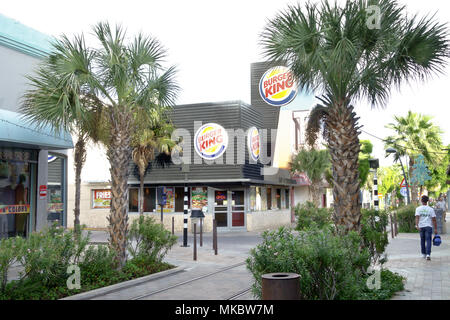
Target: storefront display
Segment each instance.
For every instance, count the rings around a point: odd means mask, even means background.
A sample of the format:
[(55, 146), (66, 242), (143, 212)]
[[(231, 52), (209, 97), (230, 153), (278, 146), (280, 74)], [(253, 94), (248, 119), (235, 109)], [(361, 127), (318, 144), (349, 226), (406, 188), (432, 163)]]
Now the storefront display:
[(18, 235), (22, 236), (26, 235), (27, 219), (30, 212), (30, 165), (23, 161), (25, 152), (15, 152), (12, 150), (2, 150), (2, 158), (7, 160), (0, 160), (0, 238), (4, 238)]
[(207, 207), (208, 203), (208, 195), (207, 188), (205, 187), (193, 187), (192, 190), (192, 209), (203, 209), (203, 207)]

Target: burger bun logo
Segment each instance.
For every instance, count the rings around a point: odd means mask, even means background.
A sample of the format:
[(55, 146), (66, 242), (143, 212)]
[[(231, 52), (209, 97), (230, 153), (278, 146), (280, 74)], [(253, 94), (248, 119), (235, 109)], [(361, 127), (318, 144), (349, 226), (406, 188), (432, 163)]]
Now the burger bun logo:
[(248, 131), (247, 137), (247, 141), (249, 152), (251, 157), (254, 161), (258, 161), (258, 160), (260, 156), (260, 137), (258, 129), (255, 127), (251, 127)]
[(280, 107), (290, 103), (296, 97), (297, 93), (297, 88), (298, 86), (294, 79), (292, 72), (287, 67), (281, 66), (277, 66), (267, 70), (261, 78), (259, 84), (259, 89), (260, 95), (263, 100), (270, 105)]
[(218, 158), (223, 155), (227, 148), (228, 142), (228, 135), (226, 131), (223, 127), (218, 124), (212, 123), (207, 123), (199, 128), (196, 133), (194, 139), (194, 146), (196, 151), (198, 155), (204, 159), (209, 160), (213, 160)]

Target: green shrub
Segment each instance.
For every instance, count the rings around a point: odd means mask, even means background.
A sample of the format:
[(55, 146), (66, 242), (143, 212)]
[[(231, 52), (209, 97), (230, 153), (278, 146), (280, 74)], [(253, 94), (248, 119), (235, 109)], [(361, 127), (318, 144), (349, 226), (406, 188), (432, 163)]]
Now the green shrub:
[(20, 253), (22, 250), (23, 245), (25, 240), (20, 237), (10, 238), (0, 240), (0, 292), (5, 292), (6, 286), (8, 279), (8, 272), (10, 268), (20, 257)]
[(308, 201), (303, 204), (298, 204), (295, 209), (295, 214), (297, 218), (297, 223), (296, 230), (303, 230), (311, 228), (322, 228), (332, 223), (331, 216), (331, 209), (325, 208), (319, 208), (312, 202)]
[(162, 224), (158, 223), (150, 216), (140, 216), (139, 219), (134, 220), (130, 228), (128, 235), (128, 251), (133, 259), (137, 259), (146, 263), (160, 263), (169, 250), (177, 241), (177, 237), (172, 235), (169, 231), (165, 230)]
[[(394, 273), (389, 270), (384, 269), (380, 271), (380, 289), (375, 289), (377, 290), (370, 289), (366, 286), (364, 286), (359, 299), (362, 300), (384, 300), (391, 299), (395, 293), (404, 290), (404, 282), (405, 278), (396, 273)], [(364, 279), (365, 282), (371, 274), (369, 274)]]
[(115, 263), (115, 252), (106, 245), (90, 245), (85, 251), (81, 260), (78, 264), (80, 269), (81, 277), (81, 281), (82, 285), (88, 285), (97, 282), (101, 281), (105, 281), (110, 278), (116, 276)]
[(250, 256), (247, 260), (247, 267), (251, 272), (254, 278), (253, 293), (256, 297), (261, 298), (261, 276), (266, 273), (279, 272), (292, 272), (300, 275), (300, 290), (301, 298), (310, 300), (319, 299), (357, 299), (361, 292), (360, 284), (364, 270), (369, 266), (370, 258), (368, 251), (364, 249), (360, 250), (360, 239), (358, 235), (352, 232), (345, 236), (334, 235), (329, 229), (301, 231), (297, 237), (282, 227), (277, 231), (263, 232), (263, 242), (250, 252)]
[(396, 210), (397, 214), (398, 232), (402, 232), (409, 233), (418, 232), (416, 228), (415, 227), (415, 212), (416, 208), (413, 204), (409, 204), (411, 205), (404, 206)]
[(54, 224), (40, 232), (32, 233), (25, 242), (19, 260), (24, 268), (24, 272), (21, 277), (22, 279), (27, 278), (34, 282), (38, 282), (47, 287), (54, 287), (66, 284), (67, 276), (67, 268), (72, 264), (78, 264), (80, 260), (81, 256), (89, 242), (89, 235), (85, 236), (81, 235), (75, 238), (72, 230), (67, 230)]
[(361, 236), (363, 243), (364, 247), (368, 248), (372, 261), (374, 264), (378, 262), (384, 263), (386, 260), (382, 256), (389, 242), (387, 233), (386, 229), (388, 222), (388, 215), (386, 211), (382, 210), (379, 211), (375, 210), (371, 210), (361, 209)]

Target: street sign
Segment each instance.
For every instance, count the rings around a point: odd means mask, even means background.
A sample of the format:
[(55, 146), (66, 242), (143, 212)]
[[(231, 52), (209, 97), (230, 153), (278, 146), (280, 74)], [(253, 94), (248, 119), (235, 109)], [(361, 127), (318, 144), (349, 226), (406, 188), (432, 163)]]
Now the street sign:
[(400, 189), (400, 193), (403, 197), (407, 197), (407, 190), (406, 186), (402, 186)]
[(157, 192), (158, 204), (160, 205), (165, 206), (167, 202), (167, 196), (165, 187), (159, 187), (157, 188)]

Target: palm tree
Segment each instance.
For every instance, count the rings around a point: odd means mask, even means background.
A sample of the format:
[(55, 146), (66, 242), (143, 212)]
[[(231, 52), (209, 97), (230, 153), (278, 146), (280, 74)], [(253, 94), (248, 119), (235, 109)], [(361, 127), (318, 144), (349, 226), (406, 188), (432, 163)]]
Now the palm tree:
[[(165, 106), (174, 104), (178, 87), (174, 81), (175, 67), (165, 68), (161, 65), (166, 54), (158, 40), (139, 34), (128, 43), (125, 43), (126, 33), (119, 25), (113, 31), (108, 23), (101, 22), (94, 26), (93, 31), (100, 44), (99, 48), (90, 48), (86, 47), (83, 35), (76, 37), (73, 43), (65, 36), (56, 41), (54, 58), (59, 72), (49, 71), (48, 77), (55, 83), (61, 83), (62, 90), (57, 98), (74, 102), (64, 105), (69, 109), (73, 109), (72, 114), (52, 104), (45, 104), (40, 106), (43, 110), (48, 109), (50, 114), (54, 114), (64, 121), (71, 122), (87, 116), (90, 110), (85, 108), (87, 104), (81, 103), (83, 98), (100, 105), (107, 120), (104, 124), (109, 130), (105, 143), (107, 148), (107, 157), (110, 164), (112, 201), (108, 227), (111, 247), (116, 251), (117, 267), (122, 268), (126, 261), (126, 246), (128, 226), (127, 208), (128, 204), (128, 165), (131, 158), (131, 149), (130, 142), (134, 129), (134, 115), (149, 112), (157, 106)], [(75, 119), (65, 119), (70, 115)]]
[[(392, 147), (397, 150), (397, 156), (409, 156), (409, 175), (411, 178), (415, 158), (422, 153), (427, 163), (434, 167), (438, 166), (443, 158), (442, 148), (443, 148), (441, 136), (443, 132), (440, 128), (431, 122), (432, 117), (430, 116), (419, 114), (408, 111), (407, 117), (394, 116), (395, 122), (385, 126), (395, 131), (395, 134), (386, 138), (385, 143), (386, 148)], [(418, 204), (417, 191), (417, 185), (411, 185), (412, 201), (414, 204)]]
[(293, 156), (292, 162), (290, 164), (291, 170), (293, 173), (300, 172), (305, 172), (312, 183), (309, 187), (309, 191), (315, 205), (320, 207), (320, 199), (319, 194), (322, 184), (326, 170), (329, 168), (330, 164), (329, 154), (328, 150), (317, 150), (313, 148), (309, 150), (302, 147), (297, 154)]
[[(358, 166), (358, 156), (360, 149), (358, 137), (360, 127), (352, 104), (361, 99), (367, 99), (374, 106), (382, 106), (386, 104), (393, 86), (399, 87), (402, 83), (414, 80), (424, 80), (429, 76), (442, 70), (449, 53), (446, 27), (430, 18), (411, 17), (406, 15), (404, 6), (400, 6), (395, 0), (361, 1), (348, 0), (341, 8), (336, 2), (332, 5), (325, 1), (320, 4), (306, 4), (303, 9), (300, 5), (289, 7), (269, 22), (261, 36), (265, 55), (269, 60), (279, 63), (285, 63), (291, 70), (301, 89), (315, 92), (322, 104), (316, 106), (311, 112), (307, 128), (307, 141), (312, 146), (322, 129), (330, 153), (333, 173), (333, 186), (334, 208), (340, 224), (345, 232), (352, 230), (360, 230), (360, 218)], [(374, 26), (370, 24), (367, 10), (369, 5), (376, 5), (380, 10), (379, 25)]]
[[(84, 41), (82, 37), (76, 37), (74, 43), (69, 42), (64, 36), (62, 41), (55, 44), (55, 52), (44, 59), (36, 71), (36, 75), (26, 76), (30, 82), (31, 88), (24, 94), (21, 108), (24, 120), (39, 127), (51, 126), (55, 132), (63, 129), (78, 137), (74, 151), (75, 183), (74, 226), (76, 236), (80, 231), (80, 202), (81, 172), (86, 159), (86, 145), (90, 140), (97, 144), (104, 136), (104, 126), (99, 125), (104, 117), (103, 110), (103, 103), (99, 100), (94, 98), (91, 93), (80, 85), (81, 81), (77, 76), (67, 77), (66, 71), (72, 67), (72, 63), (63, 54), (63, 41), (65, 46), (64, 50), (69, 55), (75, 55), (76, 50), (84, 55)], [(84, 56), (83, 59), (89, 60), (90, 56)]]
[(160, 152), (169, 155), (172, 149), (176, 146), (176, 142), (171, 139), (171, 136), (174, 128), (167, 117), (167, 108), (155, 108), (150, 115), (143, 116), (136, 114), (134, 119), (135, 123), (135, 130), (131, 140), (132, 152), (132, 157), (134, 162), (138, 168), (140, 183), (140, 205), (139, 212), (142, 216), (144, 212), (144, 179), (146, 170), (149, 165), (150, 161), (155, 160), (155, 152)]

